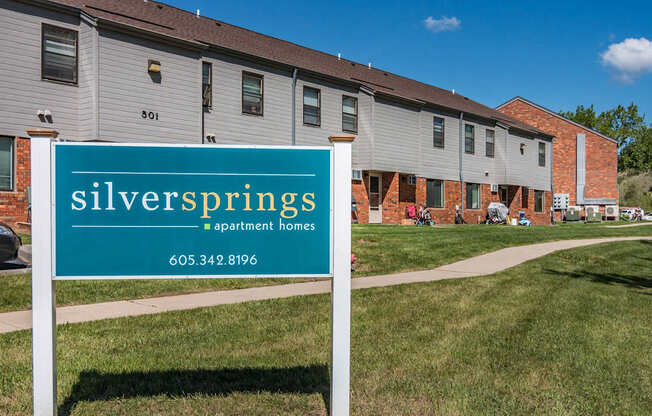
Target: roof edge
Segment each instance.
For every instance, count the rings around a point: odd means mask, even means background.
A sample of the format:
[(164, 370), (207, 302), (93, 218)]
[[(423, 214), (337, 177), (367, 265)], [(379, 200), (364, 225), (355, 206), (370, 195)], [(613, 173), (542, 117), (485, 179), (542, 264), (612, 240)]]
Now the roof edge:
[(617, 140), (605, 135), (598, 131), (590, 128), (567, 118), (547, 108), (533, 102), (520, 96), (516, 96), (495, 108), (499, 110), (503, 107), (515, 101), (519, 100), (525, 103), (572, 124), (576, 126), (586, 130), (599, 136), (603, 138), (618, 144)]

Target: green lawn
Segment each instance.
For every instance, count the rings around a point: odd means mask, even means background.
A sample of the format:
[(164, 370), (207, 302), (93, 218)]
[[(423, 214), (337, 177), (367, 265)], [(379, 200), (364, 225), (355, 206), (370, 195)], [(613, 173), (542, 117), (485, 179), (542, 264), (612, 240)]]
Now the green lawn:
[[(594, 415), (611, 414), (648, 415), (652, 406), (652, 242), (623, 242), (583, 248), (553, 254), (492, 276), (354, 291), (352, 297), (352, 415), (464, 415), (487, 414), (526, 415)], [(61, 415), (209, 414), (268, 415), (326, 415), (329, 385), (329, 295), (317, 295), (62, 326), (58, 327), (59, 399)], [(31, 415), (31, 335), (29, 330), (0, 336), (0, 415)]]
[[(607, 228), (603, 225), (576, 225), (543, 226), (527, 228), (523, 227), (491, 226), (479, 225), (433, 227), (354, 225), (352, 233), (353, 251), (359, 259), (354, 276), (376, 275), (402, 271), (429, 269), (505, 247), (564, 239), (643, 235), (652, 237), (652, 226), (613, 229)], [(58, 306), (91, 303), (216, 290), (225, 290), (302, 281), (283, 279), (200, 279), (196, 280), (66, 281), (57, 282), (57, 302)], [(0, 312), (29, 309), (31, 304), (31, 275), (0, 276)]]

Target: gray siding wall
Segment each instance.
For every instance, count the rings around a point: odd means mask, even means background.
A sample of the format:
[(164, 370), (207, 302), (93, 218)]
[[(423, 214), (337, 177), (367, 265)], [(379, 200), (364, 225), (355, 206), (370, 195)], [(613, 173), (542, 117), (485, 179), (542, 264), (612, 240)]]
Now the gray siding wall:
[(82, 140), (97, 138), (97, 39), (98, 34), (94, 26), (83, 20), (80, 25), (79, 44), (79, 75), (80, 79), (79, 86), (79, 127), (78, 138)]
[[(100, 30), (99, 35), (99, 113), (100, 139), (122, 142), (146, 142), (201, 143), (201, 64), (198, 53), (153, 41), (138, 38), (115, 32)], [(157, 76), (152, 76), (147, 72), (148, 59), (158, 60), (161, 64), (160, 80)], [(141, 115), (142, 111), (158, 113), (159, 120), (144, 119)]]
[[(205, 133), (215, 135), (217, 143), (232, 144), (291, 145), (292, 76), (290, 72), (267, 67), (233, 57), (211, 54), (203, 58), (204, 61), (211, 62), (213, 67), (213, 107), (211, 111), (205, 114)], [(263, 75), (263, 116), (256, 116), (242, 113), (242, 71)]]
[[(507, 136), (506, 141), (506, 152), (507, 158), (505, 183), (516, 185), (523, 185), (528, 186), (537, 190), (551, 190), (551, 184), (550, 171), (551, 143), (515, 134), (510, 132)], [(545, 143), (546, 147), (546, 166), (542, 167), (538, 166), (538, 143)], [(526, 147), (522, 155), (519, 149), (522, 142)]]
[[(75, 139), (79, 138), (79, 86), (41, 80), (41, 24), (45, 23), (80, 31), (79, 16), (72, 16), (7, 0), (0, 0), (0, 135), (25, 136), (25, 128), (52, 128), (58, 130), (62, 138)], [(42, 122), (37, 116), (37, 111), (47, 109), (53, 113), (52, 122)], [(86, 83), (85, 75), (80, 66), (79, 85)], [(77, 38), (81, 40), (81, 33)]]
[[(496, 136), (496, 141), (500, 141), (499, 136), (500, 131), (493, 124), (489, 124), (471, 119), (469, 120), (465, 119), (462, 126), (463, 176), (465, 182), (497, 184), (501, 182), (504, 172), (501, 168), (500, 164), (496, 164), (496, 157), (486, 157), (486, 130), (494, 130)], [(465, 125), (472, 125), (474, 129), (475, 145), (473, 154), (466, 153), (465, 148)]]
[(420, 128), (420, 110), (416, 107), (388, 101), (382, 98), (376, 97), (374, 109), (374, 147), (373, 160), (375, 169), (385, 171), (396, 171), (405, 173), (416, 174), (419, 170)]
[[(420, 115), (420, 147), (419, 151), (420, 165), (417, 174), (426, 178), (448, 180), (459, 180), (459, 158), (458, 154), (459, 144), (458, 130), (459, 120), (456, 115), (436, 111), (428, 109), (423, 109)], [(444, 148), (433, 147), (433, 127), (434, 117), (444, 118)]]
[[(355, 88), (339, 85), (299, 74), (297, 79), (296, 96), (296, 145), (329, 145), (328, 137), (334, 134), (356, 134), (356, 139), (353, 144), (352, 164), (354, 168), (364, 168), (369, 169), (370, 158), (371, 110), (371, 97)], [(320, 127), (303, 124), (303, 92), (305, 86), (319, 89), (321, 94), (321, 123)], [(358, 98), (358, 133), (343, 132), (342, 127), (342, 98), (345, 95)]]

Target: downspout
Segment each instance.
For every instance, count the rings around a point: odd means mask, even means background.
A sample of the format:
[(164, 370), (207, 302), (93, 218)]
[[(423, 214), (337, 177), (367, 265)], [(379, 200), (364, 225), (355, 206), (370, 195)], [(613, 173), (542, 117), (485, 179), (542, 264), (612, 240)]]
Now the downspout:
[(292, 118), (291, 116), (292, 122), (292, 146), (296, 145), (296, 88), (298, 70), (295, 67), (292, 74)]
[(459, 172), (460, 188), (460, 192), (461, 200), (460, 198), (461, 217), (464, 218), (464, 181), (462, 169), (463, 167), (463, 122), (464, 112), (460, 112), (459, 125), (459, 152), (458, 150), (459, 156)]

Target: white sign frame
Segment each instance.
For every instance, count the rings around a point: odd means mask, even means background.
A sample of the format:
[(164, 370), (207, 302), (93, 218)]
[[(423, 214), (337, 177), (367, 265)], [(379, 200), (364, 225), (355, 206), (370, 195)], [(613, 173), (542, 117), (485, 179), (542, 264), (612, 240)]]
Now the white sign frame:
[[(58, 136), (53, 130), (28, 130), (31, 140), (32, 224), (32, 247), (33, 253), (32, 276), (33, 394), (34, 416), (57, 416), (56, 319), (56, 282), (54, 272), (54, 165), (52, 140)], [(330, 407), (332, 416), (348, 416), (350, 407), (350, 333), (351, 311), (351, 206), (351, 149), (354, 136), (343, 135), (329, 137), (332, 144), (331, 161), (331, 234), (330, 254), (331, 276), (318, 276), (331, 278), (331, 374)], [(103, 278), (188, 278), (188, 276), (110, 277)], [(235, 147), (268, 148), (287, 148), (276, 146), (230, 146)], [(242, 276), (221, 276), (199, 276), (205, 278), (215, 277), (224, 278), (247, 278)], [(178, 147), (206, 147), (206, 145), (181, 145)], [(142, 144), (149, 147), (154, 144)], [(247, 276), (252, 277), (269, 277), (265, 276)], [(296, 275), (292, 277), (308, 277)]]

